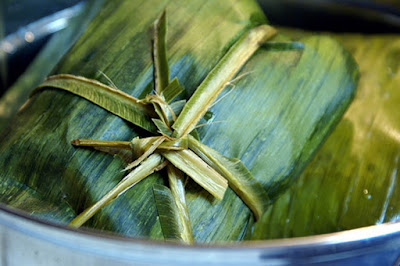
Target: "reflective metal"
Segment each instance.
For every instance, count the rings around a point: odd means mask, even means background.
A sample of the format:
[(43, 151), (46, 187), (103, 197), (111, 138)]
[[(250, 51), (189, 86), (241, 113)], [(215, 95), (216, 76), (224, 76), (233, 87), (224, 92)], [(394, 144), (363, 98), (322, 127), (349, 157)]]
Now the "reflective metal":
[(0, 60), (2, 60), (2, 56), (13, 54), (28, 44), (37, 41), (65, 28), (68, 24), (69, 20), (81, 12), (83, 8), (84, 4), (83, 3), (79, 3), (74, 6), (65, 9), (43, 18), (21, 28), (17, 31), (7, 36), (2, 40), (0, 40)]
[(37, 220), (18, 211), (11, 210), (4, 206), (0, 206), (0, 264), (5, 266), (24, 265), (122, 265), (202, 265), (206, 264), (221, 265), (300, 265), (304, 264), (323, 265), (335, 264), (370, 265), (394, 265), (400, 254), (400, 223), (390, 223), (331, 234), (300, 238), (234, 243), (218, 243), (210, 245), (183, 246), (175, 244), (124, 238), (94, 231), (75, 230)]

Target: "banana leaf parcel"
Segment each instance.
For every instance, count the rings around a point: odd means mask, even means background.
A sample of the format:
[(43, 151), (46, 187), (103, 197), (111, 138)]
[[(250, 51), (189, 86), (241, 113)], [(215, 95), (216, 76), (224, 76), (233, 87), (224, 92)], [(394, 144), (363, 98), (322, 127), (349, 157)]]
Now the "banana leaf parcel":
[[(292, 42), (279, 34), (261, 46), (250, 59), (240, 64), (236, 76), (222, 84), (226, 89), (213, 104), (208, 102), (207, 110), (196, 111), (192, 116), (204, 116), (190, 139), (199, 139), (201, 143), (193, 140), (191, 149), (200, 152), (223, 154), (218, 161), (220, 172), (227, 164), (248, 169), (246, 176), (252, 175), (264, 189), (266, 206), (276, 198), (293, 182), (344, 112), (353, 97), (358, 77), (357, 67), (351, 56), (334, 40), (328, 37), (308, 37)], [(153, 89), (159, 93), (158, 84), (164, 84), (157, 67), (169, 65), (168, 78), (176, 77), (185, 90), (176, 98), (175, 110), (179, 110), (179, 101), (190, 99), (183, 108), (182, 114), (191, 113), (195, 105), (190, 104), (192, 98), (200, 98), (204, 82), (212, 83), (215, 71), (226, 62), (247, 36), (267, 21), (254, 1), (152, 1), (143, 2), (129, 1), (110, 1), (105, 3), (100, 12), (77, 42), (52, 71), (60, 77), (79, 77), (69, 90), (81, 90), (77, 83), (107, 84), (137, 99), (147, 99), (154, 104), (156, 113), (163, 113), (162, 105), (149, 96)], [(123, 179), (126, 156), (117, 151), (115, 156), (89, 148), (85, 149), (72, 146), (70, 141), (78, 138), (111, 141), (131, 142), (140, 146), (135, 139), (151, 139), (155, 131), (166, 133), (160, 121), (143, 117), (133, 117), (144, 129), (118, 117), (123, 110), (118, 108), (108, 111), (72, 93), (56, 89), (57, 85), (45, 83), (44, 88), (34, 94), (19, 112), (11, 125), (3, 132), (0, 145), (1, 189), (1, 202), (22, 209), (38, 217), (66, 225), (83, 211), (97, 202)], [(109, 204), (101, 209), (83, 225), (96, 229), (116, 232), (131, 237), (162, 239), (166, 233), (165, 223), (168, 210), (157, 210), (156, 203), (167, 198), (164, 187), (167, 183), (166, 173), (175, 175), (167, 166), (167, 171), (159, 171), (123, 191)], [(232, 189), (227, 188), (223, 195), (206, 189), (189, 179), (183, 184), (194, 241), (201, 242), (214, 241), (241, 240), (250, 232), (254, 221), (253, 212)], [(152, 44), (158, 46), (149, 30), (165, 9), (168, 14), (167, 55), (154, 55), (154, 69), (151, 54)], [(183, 158), (164, 151), (163, 156), (176, 167)], [(175, 137), (190, 133), (193, 128), (183, 128), (178, 116)], [(165, 97), (171, 99), (179, 89), (175, 86)], [(153, 87), (153, 76), (159, 82)], [(194, 169), (199, 175), (204, 172)], [(154, 147), (152, 143), (145, 148)]]

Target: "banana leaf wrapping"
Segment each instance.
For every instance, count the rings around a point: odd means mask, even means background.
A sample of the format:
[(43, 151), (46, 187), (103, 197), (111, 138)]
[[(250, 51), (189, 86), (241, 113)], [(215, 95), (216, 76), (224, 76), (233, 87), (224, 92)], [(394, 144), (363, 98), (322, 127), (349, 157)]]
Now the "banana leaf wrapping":
[[(232, 83), (233, 90), (207, 112), (206, 125), (198, 129), (201, 142), (231, 158), (239, 158), (266, 189), (271, 200), (277, 198), (297, 176), (346, 109), (353, 96), (358, 76), (357, 66), (351, 56), (333, 39), (325, 37), (303, 38), (294, 46), (285, 37), (277, 36), (271, 44), (267, 44), (248, 61)], [(120, 158), (89, 149), (76, 149), (69, 144), (76, 137), (109, 140), (130, 140), (137, 136), (149, 136), (146, 132), (77, 96), (50, 88), (33, 96), (24, 106), (8, 129), (3, 132), (0, 145), (1, 190), (0, 197), (3, 203), (25, 210), (36, 216), (65, 224), (88, 206), (94, 203), (123, 178), (124, 163)], [(140, 99), (149, 93), (147, 84), (152, 80), (152, 65), (150, 53), (151, 38), (148, 29), (160, 13), (166, 8), (169, 15), (168, 28), (168, 55), (171, 77), (176, 76), (185, 89), (184, 98), (189, 98), (199, 84), (233, 44), (249, 29), (267, 21), (255, 1), (160, 1), (152, 0), (143, 2), (131, 1), (107, 1), (80, 39), (59, 63), (53, 72), (78, 75), (108, 83), (99, 71), (106, 74), (118, 88)], [(253, 217), (251, 212), (230, 188), (220, 202), (195, 183), (189, 181), (186, 187), (186, 197), (195, 241), (212, 241), (241, 240), (252, 227)], [(120, 233), (127, 236), (163, 239), (152, 193), (153, 184), (165, 184), (163, 176), (157, 173), (138, 183), (96, 214), (85, 226)]]
[[(333, 232), (399, 220), (400, 208), (399, 178), (400, 136), (399, 88), (400, 84), (399, 60), (400, 52), (400, 37), (396, 35), (383, 35), (337, 34), (332, 36), (341, 42), (354, 56), (359, 65), (361, 76), (355, 99), (338, 125), (295, 183), (268, 210), (255, 228), (253, 239), (265, 239), (295, 237)], [(286, 34), (296, 39), (312, 34), (299, 30), (282, 29)]]

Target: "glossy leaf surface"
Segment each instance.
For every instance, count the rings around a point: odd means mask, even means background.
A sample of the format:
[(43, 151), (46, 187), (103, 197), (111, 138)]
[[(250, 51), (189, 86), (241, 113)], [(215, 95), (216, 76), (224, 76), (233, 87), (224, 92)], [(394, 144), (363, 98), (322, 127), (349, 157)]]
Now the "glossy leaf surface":
[[(275, 202), (255, 229), (254, 239), (283, 238), (328, 233), (388, 222), (398, 221), (400, 216), (399, 170), (400, 144), (400, 113), (398, 108), (400, 100), (399, 88), (400, 84), (399, 60), (400, 52), (400, 37), (392, 35), (379, 35), (373, 36), (349, 34), (347, 35), (334, 35), (354, 56), (360, 67), (361, 76), (356, 96), (343, 118), (294, 185)], [(287, 31), (287, 34), (296, 38), (311, 34), (301, 31)]]

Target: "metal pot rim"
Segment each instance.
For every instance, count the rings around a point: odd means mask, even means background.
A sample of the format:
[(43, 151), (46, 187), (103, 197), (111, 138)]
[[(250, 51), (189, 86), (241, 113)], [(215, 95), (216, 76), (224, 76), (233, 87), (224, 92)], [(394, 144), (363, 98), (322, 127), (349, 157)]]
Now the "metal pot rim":
[(101, 240), (103, 244), (107, 242), (113, 243), (113, 245), (136, 246), (153, 249), (156, 247), (179, 249), (182, 251), (199, 250), (235, 250), (240, 249), (241, 251), (274, 249), (310, 248), (324, 246), (342, 245), (349, 244), (356, 246), (358, 242), (365, 242), (365, 240), (379, 239), (384, 240), (390, 238), (400, 237), (400, 222), (393, 222), (354, 229), (333, 233), (318, 235), (292, 238), (257, 241), (229, 242), (216, 242), (212, 244), (196, 244), (192, 246), (186, 246), (178, 243), (162, 242), (151, 240), (137, 239), (125, 237), (110, 233), (101, 232), (91, 229), (76, 229), (46, 221), (33, 217), (22, 211), (16, 209), (12, 209), (3, 204), (0, 204), (0, 224), (19, 232), (45, 240), (62, 244), (69, 245), (68, 240), (80, 240), (97, 241)]

